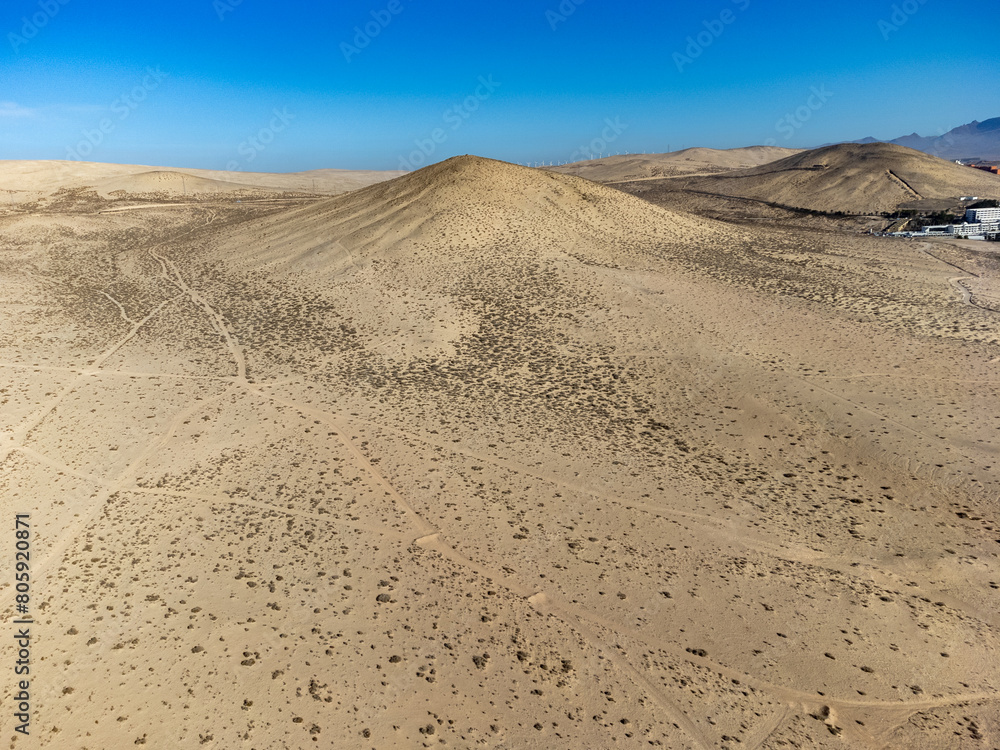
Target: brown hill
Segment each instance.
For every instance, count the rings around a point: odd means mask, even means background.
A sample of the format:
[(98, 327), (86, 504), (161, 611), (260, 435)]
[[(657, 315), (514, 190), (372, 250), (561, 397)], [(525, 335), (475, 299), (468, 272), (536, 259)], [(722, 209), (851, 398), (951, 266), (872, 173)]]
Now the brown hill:
[(577, 176), (603, 183), (717, 172), (759, 166), (799, 153), (799, 150), (765, 146), (755, 146), (743, 148), (722, 150), (706, 148), (691, 148), (672, 153), (643, 155), (619, 155), (549, 168), (550, 171)]
[(613, 189), (575, 177), (525, 168), (484, 158), (460, 156), (405, 176), (280, 215), (253, 226), (250, 238), (245, 227), (236, 232), (222, 250), (223, 256), (239, 258), (239, 264), (330, 276), (368, 262), (415, 254), (429, 263), (446, 262), (475, 253), (557, 256), (569, 253), (602, 263), (614, 263), (620, 255), (642, 252), (641, 248), (696, 242), (731, 231), (720, 224), (668, 211)]
[(683, 185), (692, 190), (751, 199), (812, 210), (854, 213), (875, 213), (895, 210), (901, 205), (928, 199), (953, 198), (968, 194), (990, 197), (1000, 197), (1000, 178), (897, 145), (881, 143), (866, 144), (840, 144), (797, 154), (767, 165), (728, 174), (693, 178), (683, 181)]

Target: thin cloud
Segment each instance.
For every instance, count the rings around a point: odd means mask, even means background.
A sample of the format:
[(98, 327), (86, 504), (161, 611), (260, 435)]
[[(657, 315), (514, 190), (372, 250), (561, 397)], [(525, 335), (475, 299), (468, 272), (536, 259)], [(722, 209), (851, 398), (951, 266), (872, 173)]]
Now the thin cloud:
[(37, 111), (33, 109), (22, 106), (14, 102), (0, 101), (0, 117), (5, 118), (31, 118), (37, 116)]

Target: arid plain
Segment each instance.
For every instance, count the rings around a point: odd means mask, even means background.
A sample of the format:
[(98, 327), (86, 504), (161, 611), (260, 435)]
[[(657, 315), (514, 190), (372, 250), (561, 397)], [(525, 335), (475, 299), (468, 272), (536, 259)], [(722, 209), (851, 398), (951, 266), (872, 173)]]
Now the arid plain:
[[(772, 178), (755, 155), (745, 178), (716, 175), (720, 160), (699, 154), (711, 175), (660, 185), (664, 164), (609, 169), (608, 181), (640, 180), (620, 190), (572, 176), (464, 156), (403, 176), (383, 174), (232, 178), (139, 169), (3, 164), (0, 174), (15, 192), (0, 212), (0, 497), (5, 515), (31, 512), (34, 535), (36, 734), (10, 737), (10, 748), (461, 748), (994, 749), (1000, 747), (1000, 259), (993, 243), (900, 240), (859, 235), (856, 227), (753, 202)], [(708, 186), (749, 180), (747, 199)], [(4, 579), (0, 593), (9, 621), (14, 591)]]

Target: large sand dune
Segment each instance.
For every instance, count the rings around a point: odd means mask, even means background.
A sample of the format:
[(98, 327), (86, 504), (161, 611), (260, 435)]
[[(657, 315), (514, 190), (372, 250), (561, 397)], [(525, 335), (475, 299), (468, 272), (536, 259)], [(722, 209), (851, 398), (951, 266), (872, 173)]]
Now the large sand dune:
[(117, 176), (97, 181), (90, 187), (102, 198), (117, 196), (147, 195), (176, 196), (192, 196), (244, 192), (258, 192), (258, 188), (252, 185), (204, 178), (169, 170), (153, 171)]
[(902, 205), (929, 199), (954, 198), (969, 194), (995, 198), (1000, 196), (1000, 177), (966, 167), (897, 145), (874, 143), (870, 144), (840, 144), (797, 154), (763, 166), (726, 174), (694, 178), (684, 181), (682, 188), (723, 195), (749, 198), (810, 210), (855, 213), (892, 212)]
[(408, 175), (295, 211), (280, 214), (265, 222), (236, 230), (228, 240), (221, 240), (218, 256), (248, 267), (267, 267), (284, 271), (308, 269), (311, 276), (333, 274), (378, 260), (419, 258), (429, 268), (461, 261), (475, 262), (487, 257), (499, 259), (576, 257), (602, 263), (615, 263), (626, 254), (648, 254), (661, 245), (675, 246), (715, 238), (720, 241), (728, 229), (716, 223), (661, 209), (608, 187), (574, 177), (531, 171), (501, 162), (473, 157), (458, 157)]
[[(567, 748), (785, 749), (792, 748), (990, 748), (1000, 745), (1000, 527), (997, 523), (1000, 338), (996, 257), (962, 247), (780, 229), (762, 233), (672, 212), (585, 180), (468, 157), (321, 202), (278, 211), (271, 205), (223, 203), (102, 215), (9, 209), (0, 215), (0, 279), (9, 293), (0, 308), (0, 501), (6, 514), (32, 512), (37, 719), (32, 744), (50, 748)], [(10, 620), (13, 589), (2, 579), (0, 594)]]
[(552, 171), (582, 177), (593, 181), (605, 183), (705, 173), (714, 173), (763, 165), (802, 152), (799, 150), (766, 146), (755, 146), (724, 150), (697, 147), (664, 154), (635, 155), (617, 155), (548, 168)]

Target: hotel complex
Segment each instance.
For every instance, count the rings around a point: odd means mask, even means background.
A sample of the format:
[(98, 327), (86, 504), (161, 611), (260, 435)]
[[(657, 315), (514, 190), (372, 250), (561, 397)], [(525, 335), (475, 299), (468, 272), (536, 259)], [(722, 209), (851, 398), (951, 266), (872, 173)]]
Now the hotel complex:
[(982, 239), (995, 238), (1000, 231), (1000, 208), (979, 208), (966, 210), (963, 224), (938, 225), (924, 227), (920, 232), (898, 232), (892, 234), (895, 236), (915, 237), (930, 236), (952, 236), (960, 238)]

